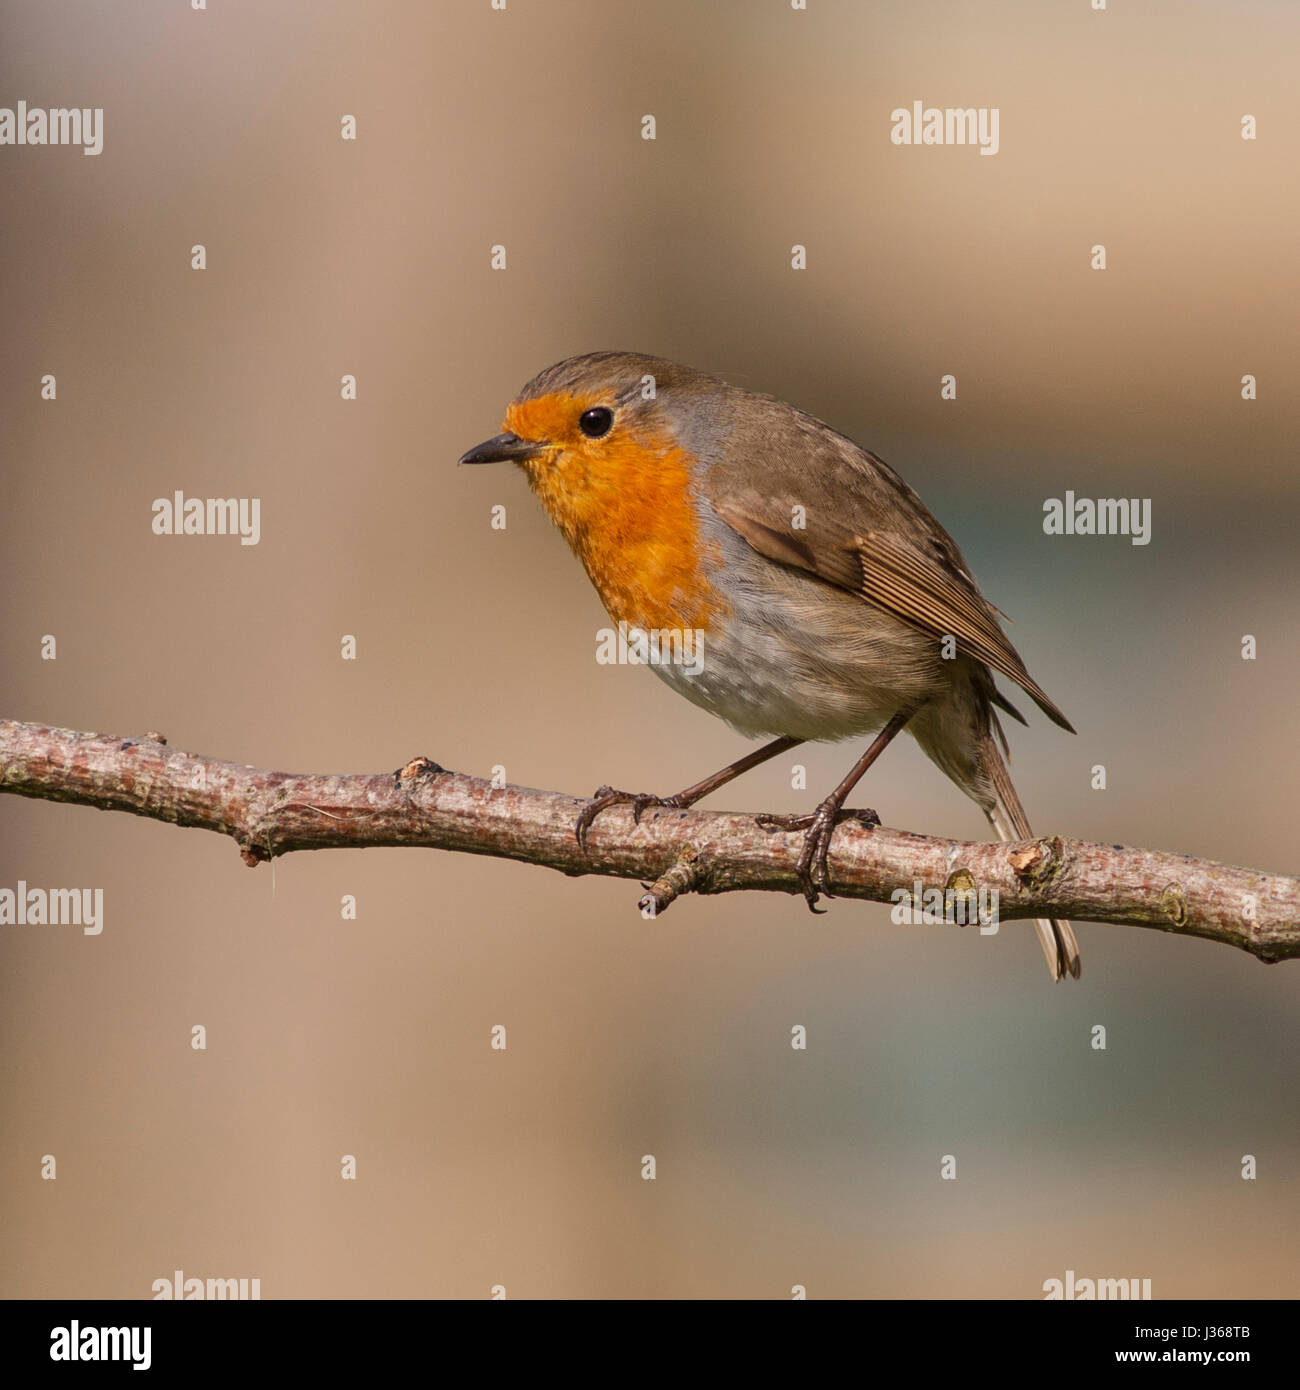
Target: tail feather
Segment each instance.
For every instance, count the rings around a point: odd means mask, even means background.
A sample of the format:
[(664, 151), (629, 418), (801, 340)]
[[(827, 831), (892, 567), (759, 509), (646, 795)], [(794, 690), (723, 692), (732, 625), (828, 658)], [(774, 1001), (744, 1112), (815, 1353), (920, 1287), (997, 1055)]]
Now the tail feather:
[[(996, 799), (995, 804), (985, 810), (990, 822), (1002, 841), (1026, 840), (1033, 837), (1026, 814), (1013, 785), (1007, 767), (991, 735), (986, 741), (986, 761)], [(1069, 921), (1050, 919), (1036, 919), (1035, 926), (1054, 981), (1065, 974), (1077, 979), (1082, 971), (1078, 945)]]

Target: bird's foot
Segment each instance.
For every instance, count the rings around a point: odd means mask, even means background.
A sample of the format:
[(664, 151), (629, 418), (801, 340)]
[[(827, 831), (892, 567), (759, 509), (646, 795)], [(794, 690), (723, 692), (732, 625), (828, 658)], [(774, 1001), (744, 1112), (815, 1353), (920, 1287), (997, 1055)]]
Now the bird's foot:
[(756, 819), (762, 827), (769, 830), (804, 830), (805, 836), (796, 871), (801, 889), (810, 910), (818, 915), (825, 911), (816, 906), (820, 893), (832, 898), (828, 861), (828, 855), (836, 826), (843, 820), (852, 819), (869, 828), (881, 825), (880, 818), (873, 809), (842, 809), (829, 799), (819, 805), (813, 813), (802, 815), (761, 815)]
[(653, 794), (635, 794), (617, 790), (607, 785), (598, 788), (591, 799), (587, 802), (576, 821), (574, 829), (578, 844), (585, 850), (587, 846), (587, 832), (598, 816), (611, 807), (618, 805), (631, 805), (634, 824), (639, 824), (644, 811), (652, 806), (682, 809), (687, 804), (676, 796), (662, 798)]

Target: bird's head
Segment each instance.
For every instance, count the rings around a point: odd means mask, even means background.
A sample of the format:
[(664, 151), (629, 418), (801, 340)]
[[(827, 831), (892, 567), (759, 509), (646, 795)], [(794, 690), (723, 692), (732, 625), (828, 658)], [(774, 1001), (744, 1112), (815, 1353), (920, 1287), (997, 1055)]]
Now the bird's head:
[(696, 461), (688, 428), (691, 405), (717, 383), (703, 374), (661, 358), (626, 352), (598, 352), (570, 358), (546, 369), (530, 380), (506, 409), (503, 432), (466, 452), (458, 461), (464, 465), (509, 461), (521, 466), (552, 519), (577, 551), (595, 528), (612, 545), (645, 533), (653, 510), (663, 518), (675, 518), (687, 500)]
[(506, 408), (503, 432), (466, 452), (458, 462), (476, 464), (509, 461), (520, 465), (551, 518), (585, 566), (609, 606), (645, 611), (667, 609), (690, 587), (700, 559), (695, 496), (702, 444), (729, 388), (712, 377), (661, 358), (626, 352), (600, 352), (567, 359), (537, 374)]

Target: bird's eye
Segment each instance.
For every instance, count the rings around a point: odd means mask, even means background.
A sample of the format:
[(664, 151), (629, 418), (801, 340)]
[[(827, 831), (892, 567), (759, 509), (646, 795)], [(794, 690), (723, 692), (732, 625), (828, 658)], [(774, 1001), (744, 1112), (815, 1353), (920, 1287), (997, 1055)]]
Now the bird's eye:
[(612, 411), (605, 407), (595, 407), (584, 412), (579, 419), (579, 427), (583, 434), (590, 438), (598, 438), (607, 434), (612, 426), (614, 417)]

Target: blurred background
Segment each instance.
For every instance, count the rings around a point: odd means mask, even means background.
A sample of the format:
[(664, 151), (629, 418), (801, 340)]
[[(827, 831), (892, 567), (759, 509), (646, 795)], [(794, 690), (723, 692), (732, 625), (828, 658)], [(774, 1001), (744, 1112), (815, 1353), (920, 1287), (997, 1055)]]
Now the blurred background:
[[(176, 747), (280, 770), (379, 772), (421, 753), (464, 772), (584, 795), (602, 782), (669, 793), (750, 747), (639, 668), (596, 665), (597, 596), (513, 469), (455, 469), (535, 371), (572, 353), (615, 347), (666, 355), (795, 402), (886, 457), (953, 533), (1031, 670), (1080, 731), (1015, 727), (1013, 772), (1036, 830), (1297, 869), (1297, 416), (1300, 9), (1276, 2), (1075, 4), (713, 0), (391, 3), (6, 4), (0, 105), (104, 107), (104, 150), (0, 147), (0, 431), (5, 525), (0, 662), (3, 716), (128, 735), (159, 728)], [(1150, 1277), (1154, 1297), (1296, 1296), (1300, 968), (1153, 931), (1081, 924), (1084, 980), (1052, 988), (1027, 922), (996, 935), (891, 925), (887, 908), (839, 900), (823, 918), (776, 894), (685, 900), (651, 924), (636, 913), (637, 885), (428, 850), (304, 853), (249, 872), (231, 841), (121, 815), (0, 798), (0, 885), (102, 886), (104, 933), (13, 926), (0, 930), (3, 1295), (147, 1297), (160, 1276), (258, 1276), (268, 1297), (674, 1297), (1038, 1297), (1052, 1277)], [(859, 798), (898, 828), (985, 839), (981, 814), (904, 739), (872, 771)], [(860, 750), (800, 748), (809, 790), (791, 791), (791, 757), (749, 774), (711, 804), (750, 810), (809, 809)], [(914, 103), (1000, 109), (1000, 152), (890, 144), (890, 111)], [(153, 535), (152, 500), (185, 495), (261, 498), (261, 543)], [(1065, 494), (1151, 498), (1152, 541), (1043, 535), (1042, 505)]]

